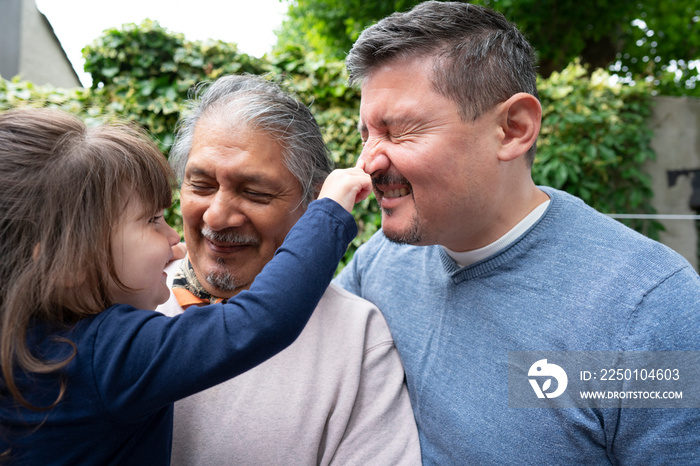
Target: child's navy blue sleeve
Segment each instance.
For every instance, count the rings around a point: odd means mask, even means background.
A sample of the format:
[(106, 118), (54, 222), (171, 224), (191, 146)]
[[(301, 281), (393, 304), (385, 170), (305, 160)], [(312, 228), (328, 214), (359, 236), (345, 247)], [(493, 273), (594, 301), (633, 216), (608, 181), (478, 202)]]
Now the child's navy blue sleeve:
[(248, 291), (243, 291), (226, 303), (191, 309), (172, 319), (156, 312), (138, 310), (124, 306), (111, 307), (96, 319), (92, 355), (83, 354), (91, 359), (94, 381), (108, 411), (123, 419), (144, 414), (233, 377), (263, 362), (291, 344), (300, 334), (331, 280), (339, 262), (357, 231), (353, 217), (338, 204), (328, 198), (311, 202), (307, 211), (290, 231), (283, 244), (257, 277)]

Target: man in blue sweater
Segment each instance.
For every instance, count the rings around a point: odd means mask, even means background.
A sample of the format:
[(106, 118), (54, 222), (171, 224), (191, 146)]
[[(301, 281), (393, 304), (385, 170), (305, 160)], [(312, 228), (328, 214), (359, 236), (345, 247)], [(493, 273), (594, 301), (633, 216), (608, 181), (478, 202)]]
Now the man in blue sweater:
[[(588, 352), (593, 351), (700, 351), (700, 277), (682, 257), (586, 206), (581, 200), (555, 189), (535, 186), (530, 175), (542, 115), (536, 87), (533, 49), (516, 28), (495, 11), (465, 3), (428, 1), (405, 13), (395, 13), (363, 32), (346, 59), (351, 81), (361, 86), (360, 128), (364, 146), (359, 162), (373, 178), (375, 196), (382, 210), (382, 230), (358, 251), (336, 282), (378, 306), (384, 313), (404, 365), (425, 464), (632, 464), (697, 462), (700, 449), (700, 410), (694, 409), (579, 407), (524, 409), (509, 402), (509, 358), (524, 351)], [(552, 396), (547, 382), (539, 387)]]

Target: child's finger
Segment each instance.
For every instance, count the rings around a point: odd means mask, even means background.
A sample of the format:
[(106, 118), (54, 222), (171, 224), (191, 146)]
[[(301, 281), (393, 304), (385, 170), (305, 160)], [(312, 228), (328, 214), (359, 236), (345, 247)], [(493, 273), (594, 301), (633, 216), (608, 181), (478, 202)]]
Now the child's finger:
[(328, 177), (324, 183), (319, 194), (319, 198), (329, 197), (342, 205), (347, 211), (351, 212), (355, 203), (367, 197), (371, 188), (371, 178), (359, 168), (350, 168), (346, 169), (334, 170)]
[(371, 186), (372, 185), (369, 185), (365, 187), (363, 186), (356, 196), (355, 203), (361, 202), (363, 200), (367, 198), (372, 191)]
[(173, 256), (172, 261), (182, 259), (187, 255), (187, 251), (186, 246), (184, 242), (180, 242), (172, 246)]

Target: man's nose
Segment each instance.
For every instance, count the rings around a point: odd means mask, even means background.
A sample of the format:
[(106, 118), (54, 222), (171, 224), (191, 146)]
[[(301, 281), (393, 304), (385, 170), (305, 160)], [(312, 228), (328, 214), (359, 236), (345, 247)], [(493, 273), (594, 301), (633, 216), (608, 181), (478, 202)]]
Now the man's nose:
[(373, 142), (368, 140), (365, 144), (361, 153), (359, 159), (364, 165), (363, 169), (367, 173), (371, 175), (375, 173), (387, 170), (390, 166), (391, 162), (382, 144)]
[(238, 227), (242, 226), (246, 222), (246, 217), (240, 209), (240, 200), (232, 193), (224, 191), (218, 191), (212, 198), (211, 202), (203, 215), (204, 222), (211, 228), (215, 230), (222, 230), (227, 228)]

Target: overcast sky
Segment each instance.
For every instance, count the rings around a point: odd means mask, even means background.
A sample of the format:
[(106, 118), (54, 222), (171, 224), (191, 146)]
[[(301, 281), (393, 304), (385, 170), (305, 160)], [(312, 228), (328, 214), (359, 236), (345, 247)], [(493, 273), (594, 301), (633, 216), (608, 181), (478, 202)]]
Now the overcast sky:
[(93, 41), (106, 29), (120, 26), (125, 23), (140, 23), (147, 18), (157, 21), (171, 32), (184, 34), (188, 40), (217, 39), (238, 44), (240, 51), (258, 57), (269, 51), (276, 41), (274, 30), (280, 26), (289, 5), (278, 0), (123, 0), (116, 1), (96, 0), (35, 0), (39, 10), (49, 19), (60, 42), (84, 85), (90, 85), (90, 77), (83, 72), (82, 48)]

